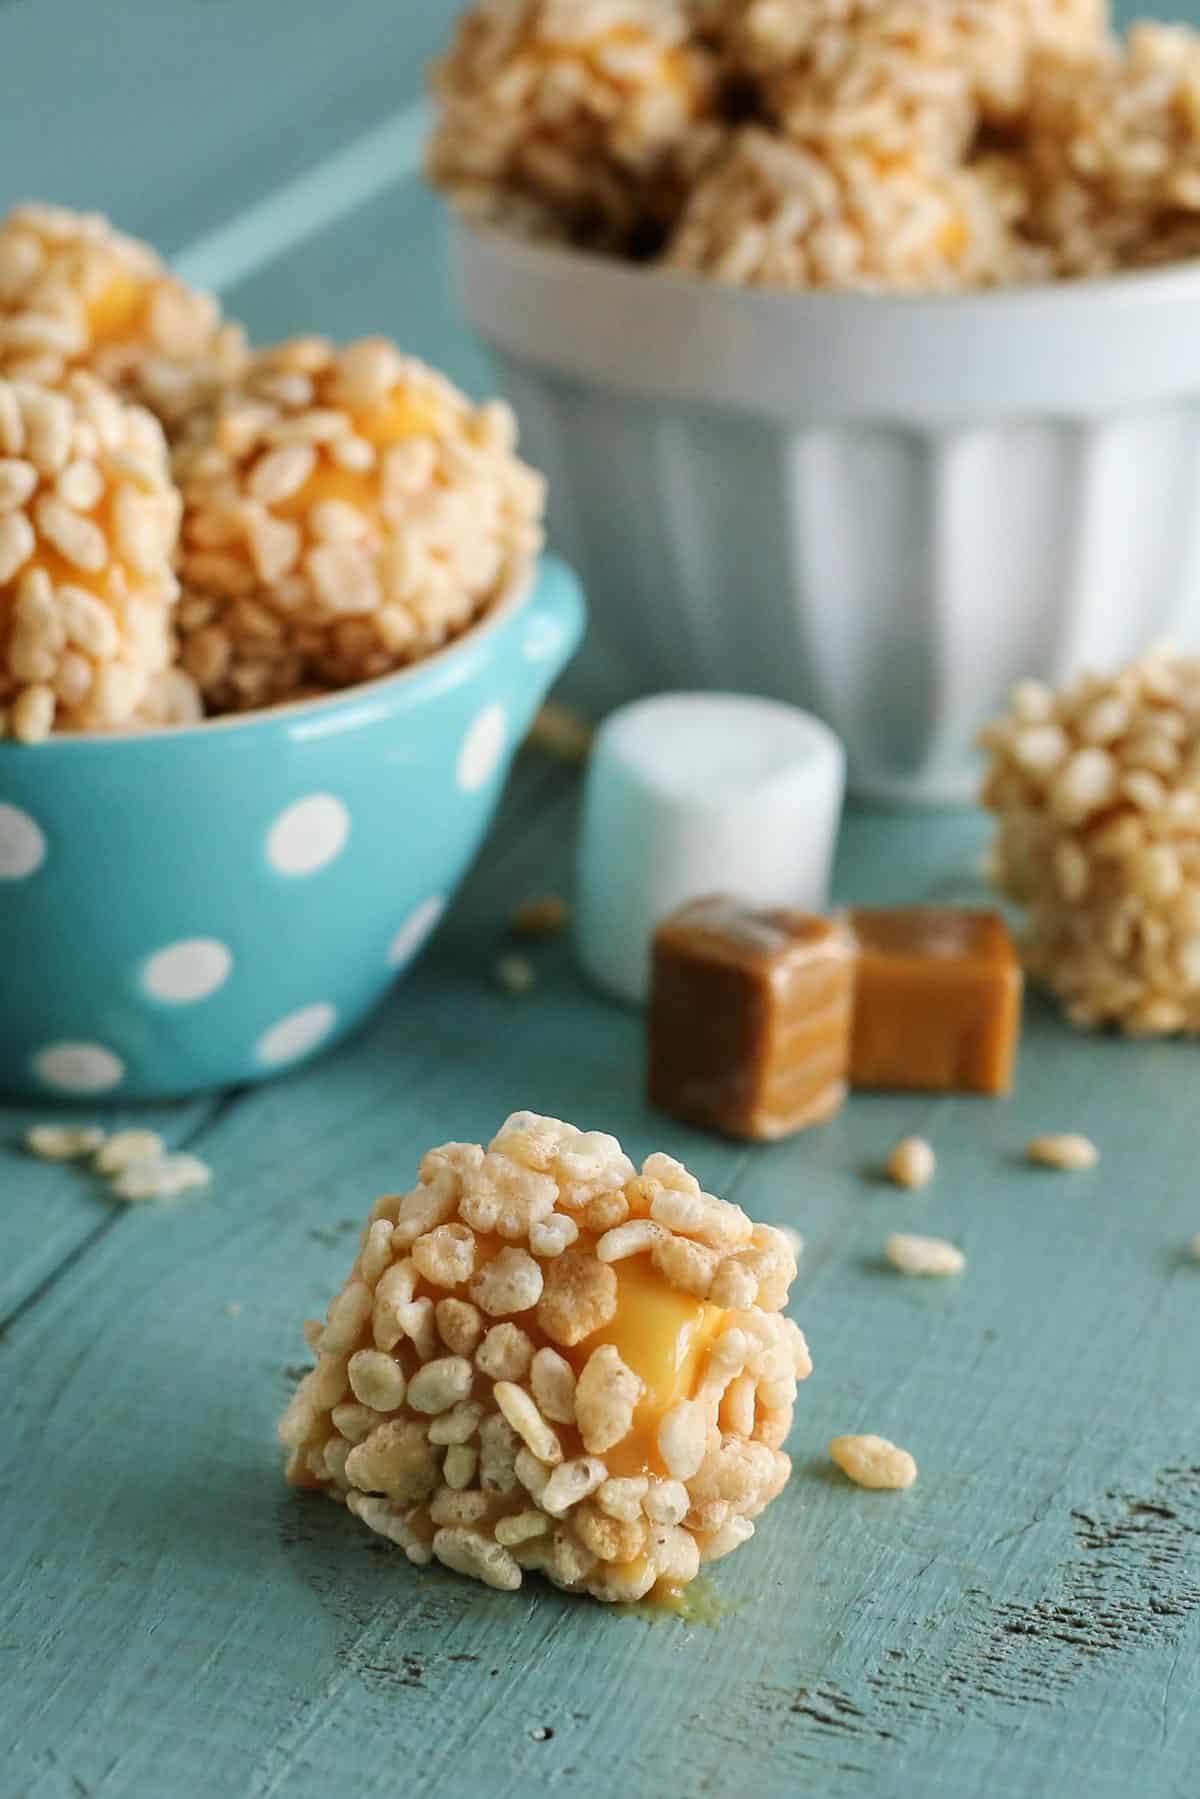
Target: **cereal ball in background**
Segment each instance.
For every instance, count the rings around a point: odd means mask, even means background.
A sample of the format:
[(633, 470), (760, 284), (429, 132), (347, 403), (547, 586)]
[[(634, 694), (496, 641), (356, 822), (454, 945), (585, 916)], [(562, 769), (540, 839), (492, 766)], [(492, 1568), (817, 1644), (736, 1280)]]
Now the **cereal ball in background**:
[(364, 340), (341, 350), (310, 337), (255, 355), (244, 381), (206, 416), (195, 416), (174, 460), (185, 506), (179, 565), (184, 592), (179, 612), (182, 666), (199, 685), (211, 711), (250, 708), (381, 675), (436, 649), (465, 628), (529, 569), (540, 547), (545, 483), (516, 458), (514, 416), (502, 403), (475, 408), (449, 382), (382, 340)]
[(993, 856), (995, 880), (1010, 897), (1028, 907), (1027, 961), (1031, 971), (1063, 1000), (1073, 1022), (1087, 1027), (1113, 1023), (1136, 1035), (1200, 1030), (1200, 662), (1158, 650), (1112, 678), (1084, 678), (1056, 695), (1038, 683), (1023, 683), (1014, 693), (1011, 711), (982, 735), (992, 759), (982, 797), (999, 821)]
[(881, 175), (898, 162), (947, 165), (961, 158), (976, 123), (970, 68), (955, 43), (950, 10), (909, 0), (805, 0), (798, 6), (780, 6), (776, 0), (756, 0), (744, 9), (736, 40), (747, 71), (759, 80), (767, 114), (787, 137), (821, 155), (863, 154), (876, 160)]
[(1009, 226), (1019, 200), (993, 168), (935, 171), (901, 167), (883, 174), (875, 158), (847, 155), (835, 163), (753, 127), (740, 132), (696, 189), (666, 250), (667, 266), (704, 273), (726, 282), (802, 287), (928, 291), (986, 284), (1026, 273), (1029, 253), (1015, 241)]
[(1037, 195), (1037, 229), (1054, 251), (1059, 272), (1065, 275), (1092, 275), (1120, 265), (1174, 260), (1200, 250), (1200, 37), (1187, 29), (1144, 23), (1131, 29), (1125, 48), (1109, 46), (1086, 59), (1047, 54), (1036, 63), (1029, 127), (1029, 157)]
[(757, 1517), (789, 1480), (790, 1461), (780, 1448), (790, 1429), (796, 1385), (812, 1368), (802, 1333), (781, 1315), (797, 1265), (786, 1237), (709, 1194), (670, 1156), (652, 1155), (639, 1174), (613, 1138), (521, 1112), (509, 1118), (489, 1147), (452, 1143), (425, 1155), (414, 1190), (376, 1204), (349, 1279), (309, 1338), (319, 1360), (296, 1393), (281, 1426), (292, 1483), (324, 1491), (422, 1565), (435, 1559), (498, 1588), (517, 1589), (525, 1571), (539, 1571), (558, 1586), (611, 1602), (684, 1588), (700, 1569), (751, 1538)]
[(54, 206), (29, 204), (16, 208), (0, 226), (0, 374), (54, 386), (68, 369), (87, 366), (129, 397), (146, 405), (172, 429), (223, 382), (236, 376), (245, 360), (241, 328), (222, 323), (218, 303), (173, 277), (150, 246), (118, 233), (99, 214), (79, 214)]
[(466, 211), (532, 232), (622, 251), (650, 248), (680, 204), (687, 169), (707, 151), (713, 130), (714, 68), (706, 50), (690, 39), (687, 9), (678, 0), (485, 0), (460, 23), (455, 46), (433, 73), (442, 116), (429, 151), (429, 175)]
[(1009, 124), (1021, 114), (1028, 100), (1030, 59), (1039, 48), (1077, 54), (1103, 43), (1108, 18), (1105, 0), (821, 0), (733, 0), (725, 7), (728, 50), (736, 66), (761, 81), (768, 111), (786, 132), (804, 142), (836, 147), (853, 141), (889, 156), (918, 153), (952, 161), (961, 155), (977, 122)]
[(0, 733), (33, 743), (55, 730), (115, 729), (148, 719), (166, 722), (188, 715), (190, 684), (170, 673), (172, 611), (178, 586), (171, 566), (179, 524), (179, 497), (170, 482), (163, 430), (149, 413), (122, 401), (94, 376), (76, 370), (55, 391), (24, 380), (0, 380)]

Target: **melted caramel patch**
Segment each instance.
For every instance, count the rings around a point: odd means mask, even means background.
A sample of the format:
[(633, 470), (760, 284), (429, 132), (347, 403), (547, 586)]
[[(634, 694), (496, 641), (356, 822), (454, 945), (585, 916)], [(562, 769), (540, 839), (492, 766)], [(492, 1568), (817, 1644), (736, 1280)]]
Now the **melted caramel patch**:
[(445, 428), (444, 408), (432, 399), (412, 393), (402, 386), (394, 389), (383, 406), (362, 412), (355, 417), (355, 427), (359, 435), (378, 447), (386, 447), (417, 436), (442, 436)]
[[(379, 471), (344, 469), (322, 455), (312, 476), (299, 490), (284, 500), (272, 503), (271, 510), (279, 518), (302, 521), (314, 505), (331, 500), (348, 503), (366, 516), (373, 528), (379, 524)], [(439, 437), (444, 434), (445, 420), (442, 407), (398, 387), (384, 406), (352, 415), (355, 432), (380, 450), (419, 437)]]
[(692, 1397), (699, 1381), (702, 1359), (724, 1316), (722, 1309), (688, 1295), (671, 1286), (644, 1255), (615, 1264), (618, 1277), (618, 1311), (611, 1324), (585, 1339), (574, 1356), (581, 1368), (595, 1348), (608, 1343), (616, 1347), (624, 1362), (643, 1380), (646, 1390), (635, 1411), (633, 1429), (624, 1441), (604, 1455), (611, 1475), (666, 1474), (657, 1449), (657, 1430), (662, 1417), (677, 1401)]
[(113, 272), (108, 282), (87, 306), (87, 317), (93, 344), (98, 346), (121, 342), (137, 335), (142, 321), (147, 299), (147, 288), (144, 282), (118, 267)]

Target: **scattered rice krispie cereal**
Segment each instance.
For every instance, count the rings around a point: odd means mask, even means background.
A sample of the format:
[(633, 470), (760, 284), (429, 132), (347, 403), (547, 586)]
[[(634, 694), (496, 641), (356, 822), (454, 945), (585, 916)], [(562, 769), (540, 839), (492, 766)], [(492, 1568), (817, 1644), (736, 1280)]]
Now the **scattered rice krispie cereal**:
[(887, 1238), (885, 1248), (886, 1259), (899, 1271), (908, 1275), (942, 1277), (960, 1274), (965, 1266), (965, 1256), (956, 1246), (942, 1239), (906, 1233), (894, 1233)]
[(135, 1128), (117, 1132), (101, 1141), (94, 1157), (94, 1166), (101, 1174), (112, 1176), (121, 1174), (133, 1164), (160, 1159), (168, 1152), (162, 1136), (152, 1130)]
[(1030, 253), (1019, 245), (1008, 227), (1009, 202), (991, 164), (985, 169), (924, 167), (903, 162), (882, 170), (870, 154), (851, 151), (833, 161), (802, 145), (750, 126), (735, 135), (694, 190), (665, 254), (667, 266), (707, 274), (725, 283), (849, 289), (931, 291), (1012, 279), (1027, 268)]
[(105, 1142), (105, 1133), (96, 1127), (70, 1126), (50, 1124), (32, 1127), (26, 1134), (25, 1146), (29, 1153), (43, 1160), (56, 1161), (74, 1160), (94, 1153)]
[(134, 1203), (176, 1196), (184, 1192), (207, 1186), (211, 1181), (211, 1170), (199, 1157), (186, 1153), (150, 1155), (128, 1162), (110, 1185), (115, 1198)]
[(0, 379), (0, 734), (35, 743), (56, 730), (121, 728), (165, 704), (177, 583), (171, 564), (179, 525), (179, 498), (169, 479), (163, 430), (149, 412), (122, 401), (94, 375), (77, 369), (54, 390), (28, 381)]
[(530, 992), (536, 983), (536, 971), (527, 957), (508, 953), (498, 958), (494, 968), (494, 977), (501, 990), (514, 997), (522, 997)]
[(1085, 1136), (1072, 1133), (1060, 1133), (1036, 1137), (1029, 1142), (1026, 1149), (1027, 1158), (1035, 1164), (1063, 1171), (1086, 1171), (1096, 1166), (1099, 1160), (1099, 1153), (1094, 1143)]
[(902, 1490), (911, 1487), (917, 1478), (917, 1465), (910, 1453), (875, 1435), (849, 1435), (834, 1439), (829, 1446), (830, 1457), (850, 1480), (863, 1487), (881, 1490)]
[(888, 1159), (887, 1171), (890, 1178), (897, 1184), (910, 1189), (921, 1189), (931, 1181), (936, 1170), (936, 1158), (931, 1145), (925, 1139), (918, 1137), (907, 1137), (897, 1142)]
[(1025, 958), (1030, 971), (1062, 998), (1071, 1021), (1081, 1026), (1112, 1024), (1144, 1036), (1200, 1029), (1200, 663), (1160, 648), (1112, 677), (1086, 677), (1056, 694), (1039, 683), (1025, 682), (1015, 689), (1009, 714), (986, 730), (981, 740), (993, 757), (982, 797), (999, 820), (991, 864), (995, 880), (1010, 897), (1028, 907)]
[(433, 82), (443, 113), (429, 151), (429, 173), (470, 215), (510, 222), (532, 235), (560, 237), (630, 253), (650, 241), (676, 208), (686, 170), (703, 156), (711, 139), (714, 70), (706, 50), (689, 41), (687, 11), (681, 0), (485, 0), (461, 22), (454, 48), (435, 68)]
[(1053, 249), (1057, 274), (1093, 275), (1124, 265), (1168, 261), (1200, 252), (1200, 37), (1186, 28), (1143, 22), (1131, 28), (1125, 47), (1103, 43), (1088, 56), (1048, 55), (1036, 60), (1029, 128), (1029, 160), (1034, 173), (1036, 230)]
[(211, 296), (191, 289), (169, 273), (150, 246), (115, 231), (101, 215), (76, 213), (46, 204), (25, 204), (14, 209), (0, 225), (0, 375), (56, 386), (69, 368), (87, 367), (174, 426), (242, 368), (245, 351), (241, 328), (222, 323), (219, 306)]
[(326, 1492), (422, 1565), (434, 1559), (501, 1589), (518, 1588), (526, 1571), (539, 1571), (560, 1587), (614, 1602), (681, 1587), (753, 1534), (753, 1521), (786, 1484), (791, 1465), (784, 1451), (797, 1384), (812, 1368), (802, 1333), (781, 1314), (796, 1265), (785, 1236), (703, 1191), (686, 1169), (663, 1154), (650, 1156), (639, 1174), (613, 1138), (529, 1113), (510, 1116), (489, 1148), (450, 1143), (425, 1155), (415, 1189), (376, 1204), (349, 1279), (309, 1338), (319, 1361), (297, 1390), (281, 1426), (291, 1483)]
[(465, 628), (531, 567), (541, 542), (544, 481), (516, 458), (514, 416), (500, 401), (476, 409), (447, 380), (378, 338), (337, 349), (323, 339), (305, 337), (256, 355), (243, 382), (206, 416), (197, 416), (175, 455), (175, 471), (185, 499), (180, 568), (184, 592), (179, 610), (182, 662), (213, 710), (254, 708), (319, 687), (339, 686), (379, 676), (434, 651)]

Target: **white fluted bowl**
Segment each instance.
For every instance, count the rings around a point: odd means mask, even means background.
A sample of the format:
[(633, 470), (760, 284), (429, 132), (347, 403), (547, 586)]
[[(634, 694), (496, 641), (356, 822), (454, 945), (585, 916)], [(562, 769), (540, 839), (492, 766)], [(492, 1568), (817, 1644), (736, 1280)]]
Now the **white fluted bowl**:
[(1033, 673), (1057, 682), (1084, 668), (1116, 665), (1156, 637), (1200, 647), (1200, 264), (1097, 281), (952, 297), (912, 298), (749, 291), (528, 244), (499, 232), (456, 225), (453, 256), (463, 308), (498, 360), (502, 381), (521, 416), (524, 453), (551, 476), (551, 537), (582, 570), (592, 600), (594, 628), (623, 659), (630, 695), (665, 686), (744, 690), (791, 701), (821, 715), (843, 738), (856, 791), (919, 803), (961, 799), (974, 788), (973, 737), (1016, 679)]

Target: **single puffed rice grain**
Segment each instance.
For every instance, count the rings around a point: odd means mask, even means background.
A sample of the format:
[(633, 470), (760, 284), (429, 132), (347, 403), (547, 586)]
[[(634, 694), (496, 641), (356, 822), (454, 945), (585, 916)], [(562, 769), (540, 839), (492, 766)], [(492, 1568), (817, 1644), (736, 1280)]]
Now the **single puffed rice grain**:
[(428, 1415), (443, 1413), (470, 1397), (474, 1376), (472, 1366), (464, 1357), (440, 1357), (426, 1362), (408, 1381), (407, 1404), (415, 1411)]
[(606, 1465), (596, 1457), (589, 1456), (564, 1462), (554, 1469), (540, 1495), (539, 1502), (543, 1510), (553, 1517), (561, 1517), (574, 1506), (596, 1491), (607, 1479)]
[(1061, 1133), (1040, 1136), (1031, 1140), (1026, 1147), (1027, 1158), (1037, 1165), (1064, 1171), (1081, 1171), (1093, 1168), (1099, 1162), (1099, 1152), (1090, 1139), (1077, 1134)]
[(389, 1412), (398, 1408), (404, 1403), (406, 1392), (406, 1379), (402, 1369), (393, 1357), (375, 1349), (363, 1349), (350, 1356), (347, 1373), (351, 1389), (358, 1401), (380, 1412)]
[(504, 1418), (538, 1460), (549, 1466), (562, 1462), (563, 1454), (560, 1441), (543, 1416), (531, 1396), (515, 1383), (500, 1381), (495, 1384), (494, 1396)]
[(897, 1490), (909, 1488), (917, 1478), (917, 1466), (912, 1456), (887, 1440), (874, 1435), (849, 1435), (836, 1438), (829, 1445), (830, 1457), (852, 1482), (863, 1487), (885, 1490)]
[(484, 1375), (494, 1380), (522, 1381), (529, 1373), (534, 1351), (533, 1343), (527, 1334), (511, 1322), (504, 1322), (489, 1329), (475, 1355), (476, 1366)]
[(956, 1246), (942, 1239), (904, 1233), (894, 1233), (888, 1237), (885, 1246), (886, 1259), (902, 1273), (921, 1276), (950, 1276), (959, 1274), (965, 1266), (965, 1256)]
[(433, 1539), (433, 1555), (446, 1566), (500, 1590), (513, 1591), (521, 1585), (521, 1569), (507, 1549), (498, 1541), (491, 1541), (466, 1528), (442, 1528), (437, 1531)]
[(923, 1188), (931, 1181), (935, 1173), (936, 1161), (933, 1149), (925, 1139), (918, 1137), (907, 1137), (897, 1142), (888, 1159), (887, 1170), (890, 1178), (898, 1185), (911, 1189)]
[(704, 1410), (692, 1401), (680, 1400), (664, 1416), (658, 1429), (658, 1447), (664, 1464), (673, 1479), (686, 1483), (698, 1472), (705, 1455), (708, 1425)]
[(505, 992), (515, 997), (520, 997), (530, 992), (536, 983), (536, 971), (528, 958), (513, 953), (499, 957), (494, 966), (494, 975), (497, 985)]
[(545, 1416), (555, 1422), (574, 1424), (576, 1417), (576, 1376), (571, 1364), (554, 1350), (542, 1348), (533, 1356), (530, 1372), (530, 1382), (534, 1397)]
[(594, 1455), (601, 1455), (625, 1438), (632, 1428), (634, 1411), (645, 1390), (644, 1384), (638, 1375), (626, 1365), (614, 1345), (604, 1345), (593, 1351), (578, 1378), (575, 1395), (576, 1421), (585, 1446)]
[(470, 1288), (472, 1300), (489, 1316), (501, 1317), (525, 1312), (537, 1305), (543, 1294), (544, 1279), (541, 1267), (526, 1251), (507, 1247), (482, 1269)]

